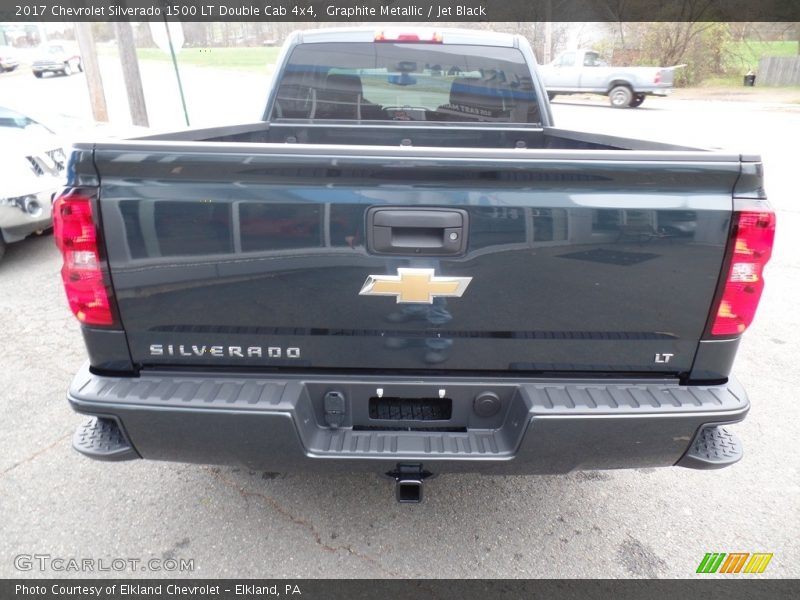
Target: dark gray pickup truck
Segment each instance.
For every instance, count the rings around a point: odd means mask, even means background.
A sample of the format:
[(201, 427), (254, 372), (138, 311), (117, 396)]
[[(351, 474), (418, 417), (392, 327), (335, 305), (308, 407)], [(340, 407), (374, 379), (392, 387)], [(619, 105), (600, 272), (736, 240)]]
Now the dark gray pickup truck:
[(771, 252), (775, 218), (764, 196), (760, 158), (556, 129), (529, 45), (520, 37), (471, 31), (383, 32), (358, 28), (293, 34), (281, 55), (263, 121), (114, 142), (77, 144), (70, 157), (68, 185), (55, 202), (55, 235), (64, 257), (63, 278), (70, 306), (81, 322), (89, 358), (67, 392), (73, 409), (90, 417), (73, 438), (77, 451), (100, 460), (147, 459), (240, 465), (264, 471), (370, 469), (396, 478), (398, 500), (419, 501), (425, 476), (453, 470), (503, 474), (679, 465), (699, 469), (724, 467), (741, 458), (741, 445), (725, 425), (743, 420), (750, 406), (745, 392), (730, 374), (740, 337), (753, 318), (763, 286), (762, 272)]

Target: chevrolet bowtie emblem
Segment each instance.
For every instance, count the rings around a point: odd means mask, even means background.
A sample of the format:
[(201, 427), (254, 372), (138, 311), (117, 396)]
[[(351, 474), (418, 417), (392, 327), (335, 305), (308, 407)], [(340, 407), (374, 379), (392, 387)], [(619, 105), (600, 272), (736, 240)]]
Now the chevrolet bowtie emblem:
[(372, 275), (368, 276), (359, 294), (363, 295), (384, 296), (396, 296), (397, 303), (421, 303), (432, 304), (435, 297), (461, 297), (471, 281), (472, 277), (458, 277), (434, 276), (434, 269), (418, 268), (398, 268), (398, 275)]

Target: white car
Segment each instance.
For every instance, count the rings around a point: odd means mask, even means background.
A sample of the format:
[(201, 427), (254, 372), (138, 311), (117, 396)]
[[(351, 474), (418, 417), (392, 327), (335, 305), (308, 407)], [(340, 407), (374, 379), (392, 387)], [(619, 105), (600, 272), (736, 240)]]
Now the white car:
[(52, 226), (52, 195), (63, 183), (66, 159), (61, 141), (52, 131), (37, 121), (19, 112), (0, 107), (0, 204), (0, 259), (4, 254), (6, 245), (23, 239), (33, 233), (44, 231)]
[(83, 70), (82, 61), (78, 49), (66, 43), (50, 43), (39, 48), (35, 58), (32, 63), (32, 70), (35, 77), (41, 78), (45, 72), (59, 73), (66, 76)]
[(0, 46), (0, 73), (14, 70), (20, 65), (12, 48), (8, 46)]

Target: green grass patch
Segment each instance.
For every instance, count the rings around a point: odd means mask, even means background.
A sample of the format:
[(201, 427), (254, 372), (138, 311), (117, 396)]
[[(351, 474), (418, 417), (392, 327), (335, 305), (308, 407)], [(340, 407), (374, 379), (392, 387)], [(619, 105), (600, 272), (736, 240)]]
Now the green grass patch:
[(798, 41), (773, 41), (769, 42), (759, 41), (742, 41), (728, 43), (724, 50), (725, 56), (724, 67), (726, 72), (733, 74), (738, 73), (742, 76), (750, 70), (757, 71), (760, 58), (767, 56), (798, 56)]
[[(238, 69), (263, 72), (268, 66), (275, 64), (280, 48), (274, 47), (243, 47), (241, 48), (183, 48), (177, 55), (178, 64), (225, 69)], [(140, 60), (171, 61), (170, 55), (156, 48), (138, 48), (137, 53)]]
[(729, 76), (718, 76), (704, 79), (699, 86), (704, 88), (709, 87), (743, 87), (743, 76), (735, 75)]

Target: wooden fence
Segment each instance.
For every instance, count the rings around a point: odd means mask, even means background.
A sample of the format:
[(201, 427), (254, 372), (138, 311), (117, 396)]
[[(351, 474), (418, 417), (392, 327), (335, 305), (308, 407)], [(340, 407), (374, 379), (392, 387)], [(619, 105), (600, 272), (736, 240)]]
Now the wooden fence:
[(757, 74), (756, 85), (778, 86), (787, 85), (800, 85), (800, 56), (792, 57), (765, 57), (760, 59)]

